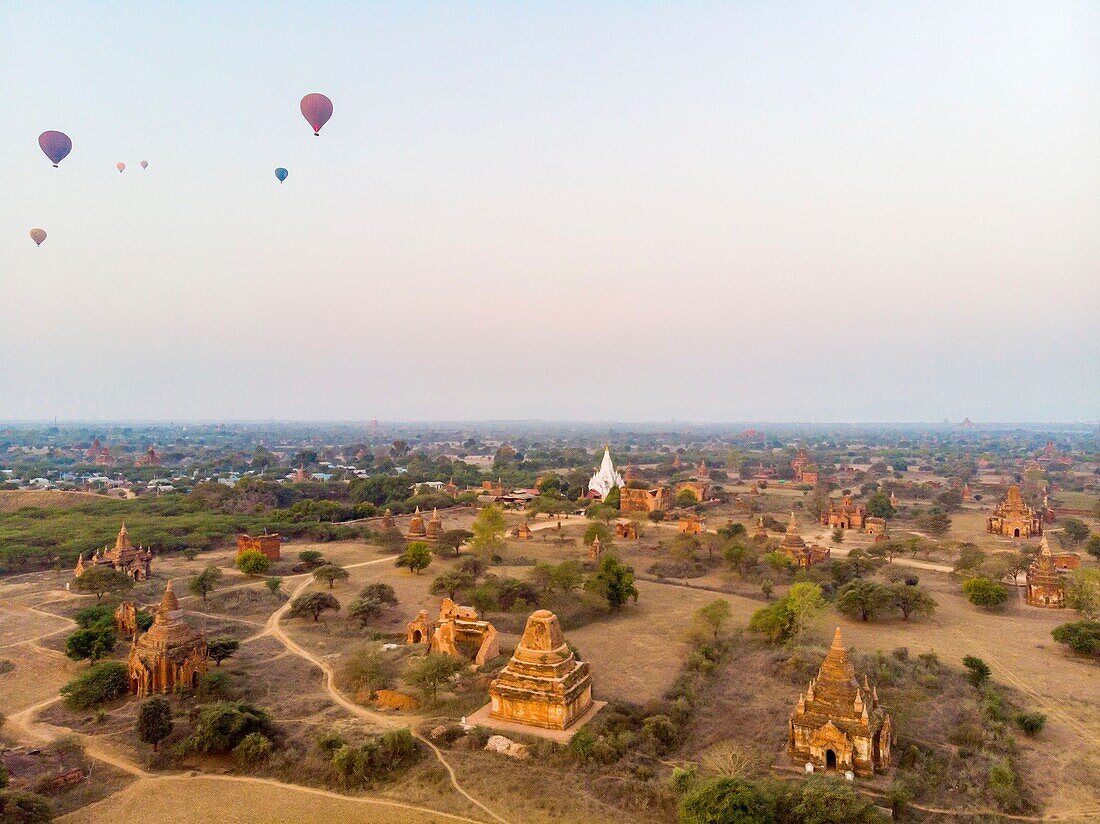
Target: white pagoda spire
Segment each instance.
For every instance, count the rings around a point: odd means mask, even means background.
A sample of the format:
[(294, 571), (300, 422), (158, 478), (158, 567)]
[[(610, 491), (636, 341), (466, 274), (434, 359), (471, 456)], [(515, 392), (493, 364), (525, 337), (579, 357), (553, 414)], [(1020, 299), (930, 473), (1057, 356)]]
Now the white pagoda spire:
[(615, 470), (609, 451), (609, 446), (605, 444), (605, 452), (600, 467), (590, 480), (588, 486), (589, 490), (597, 492), (602, 497), (606, 497), (612, 488), (626, 486), (619, 472)]

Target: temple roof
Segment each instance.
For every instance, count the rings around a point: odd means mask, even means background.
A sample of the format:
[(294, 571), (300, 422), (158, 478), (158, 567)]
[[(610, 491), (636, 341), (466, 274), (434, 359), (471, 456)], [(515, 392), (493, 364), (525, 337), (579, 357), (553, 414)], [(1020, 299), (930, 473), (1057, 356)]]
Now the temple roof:
[(804, 549), (806, 545), (804, 539), (800, 536), (794, 511), (792, 511), (786, 531), (781, 541), (780, 546), (785, 549)]

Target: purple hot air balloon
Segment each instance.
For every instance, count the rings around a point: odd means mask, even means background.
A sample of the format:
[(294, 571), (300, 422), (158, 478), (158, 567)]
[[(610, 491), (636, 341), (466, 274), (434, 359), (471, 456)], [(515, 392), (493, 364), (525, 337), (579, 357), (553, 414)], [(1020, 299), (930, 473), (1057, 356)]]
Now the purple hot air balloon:
[(41, 149), (51, 161), (55, 168), (71, 152), (72, 143), (69, 137), (63, 133), (58, 131), (49, 130), (43, 132), (39, 137), (39, 144)]
[(319, 136), (319, 131), (328, 121), (331, 117), (333, 112), (333, 104), (328, 97), (320, 93), (310, 93), (302, 98), (300, 108), (303, 115), (314, 130), (315, 136)]

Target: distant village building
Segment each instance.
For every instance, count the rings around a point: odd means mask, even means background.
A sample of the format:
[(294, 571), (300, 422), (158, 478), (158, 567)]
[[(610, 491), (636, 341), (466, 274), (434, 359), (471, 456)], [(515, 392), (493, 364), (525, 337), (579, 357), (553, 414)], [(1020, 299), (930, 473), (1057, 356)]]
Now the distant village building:
[(868, 535), (874, 536), (876, 542), (880, 540), (886, 540), (888, 537), (887, 519), (871, 516), (866, 518), (864, 531)]
[(862, 530), (865, 524), (866, 510), (863, 504), (854, 503), (851, 495), (845, 495), (841, 500), (830, 499), (827, 510), (821, 514), (821, 524), (836, 528)]
[(193, 630), (185, 619), (169, 580), (162, 600), (150, 629), (133, 640), (127, 664), (130, 692), (140, 697), (173, 692), (178, 686), (183, 689), (195, 689), (209, 667), (207, 643), (204, 635)]
[(794, 459), (790, 462), (790, 466), (794, 471), (795, 479), (798, 483), (811, 485), (815, 485), (818, 481), (818, 469), (812, 462), (810, 456), (805, 448), (800, 448), (798, 453)]
[(1058, 570), (1046, 536), (1042, 536), (1040, 543), (1040, 553), (1028, 568), (1026, 575), (1026, 603), (1032, 606), (1055, 609), (1065, 608), (1065, 584)]
[(605, 498), (613, 488), (623, 488), (625, 484), (621, 476), (614, 467), (608, 446), (605, 444), (605, 452), (600, 467), (592, 476), (588, 484), (589, 493), (601, 499)]
[(672, 494), (669, 488), (661, 486), (646, 488), (622, 487), (620, 491), (620, 511), (626, 513), (634, 512), (638, 513), (665, 512), (672, 506)]
[(266, 533), (255, 537), (243, 534), (237, 536), (237, 558), (249, 551), (258, 551), (270, 560), (277, 561), (281, 559), (281, 537), (278, 533), (270, 534)]
[(850, 771), (862, 777), (871, 777), (877, 772), (883, 772), (889, 767), (892, 733), (890, 716), (880, 707), (876, 689), (869, 686), (866, 677), (861, 688), (857, 681), (838, 626), (831, 646), (816, 678), (810, 681), (807, 691), (800, 695), (796, 709), (789, 718), (788, 752), (793, 762), (799, 765), (809, 763), (816, 768), (841, 772)]
[(578, 661), (566, 643), (557, 617), (549, 610), (538, 610), (529, 617), (521, 640), (509, 662), (489, 686), (490, 704), (490, 718), (545, 728), (563, 730), (571, 726), (588, 711), (592, 704), (592, 682), (587, 662)]
[(1023, 500), (1019, 486), (1013, 485), (1008, 488), (1004, 498), (995, 507), (992, 513), (987, 519), (987, 532), (1013, 538), (1028, 538), (1043, 535), (1042, 518), (1029, 506)]
[(118, 534), (113, 548), (104, 547), (85, 561), (83, 553), (79, 557), (73, 575), (79, 578), (89, 569), (98, 566), (108, 566), (127, 575), (136, 581), (145, 580), (150, 576), (152, 552), (140, 546), (136, 548), (132, 545), (124, 522)]
[(697, 479), (705, 481), (710, 479), (711, 475), (710, 471), (706, 464), (705, 459), (701, 459), (695, 470), (695, 476)]
[(84, 454), (84, 462), (90, 464), (105, 466), (113, 465), (115, 461), (107, 447), (102, 445), (98, 436), (95, 436), (91, 447)]

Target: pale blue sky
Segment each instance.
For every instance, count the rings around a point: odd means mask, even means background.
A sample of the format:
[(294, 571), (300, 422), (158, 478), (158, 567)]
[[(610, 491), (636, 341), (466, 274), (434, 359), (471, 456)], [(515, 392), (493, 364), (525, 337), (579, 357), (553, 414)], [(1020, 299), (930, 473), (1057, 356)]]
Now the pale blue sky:
[[(1093, 3), (144, 3), (8, 3), (0, 4), (0, 418), (593, 419), (645, 420), (854, 419), (1097, 420), (1100, 412), (1100, 5)], [(336, 113), (316, 139), (297, 109), (302, 94), (328, 93)], [(59, 128), (73, 138), (73, 153), (55, 171), (37, 148), (38, 133)], [(50, 233), (40, 249), (26, 235), (36, 225)], [(280, 164), (291, 171), (283, 186), (272, 175)]]

